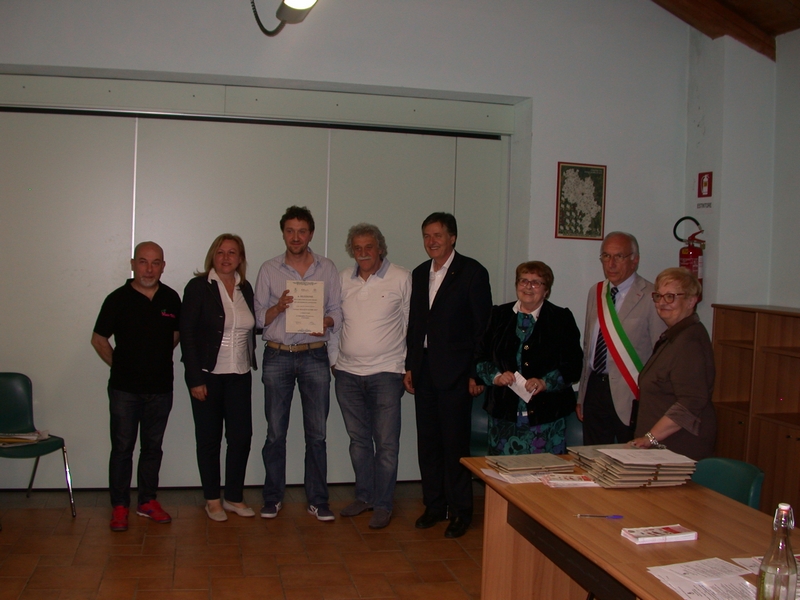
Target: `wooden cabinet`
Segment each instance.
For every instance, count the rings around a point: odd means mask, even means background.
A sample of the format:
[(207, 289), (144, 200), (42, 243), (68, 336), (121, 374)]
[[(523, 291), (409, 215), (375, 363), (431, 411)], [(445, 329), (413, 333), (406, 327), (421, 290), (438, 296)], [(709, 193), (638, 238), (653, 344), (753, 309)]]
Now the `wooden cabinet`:
[(718, 430), (715, 455), (745, 461), (747, 457), (747, 439), (749, 424), (749, 414), (720, 404), (715, 407), (718, 425)]
[(766, 473), (762, 491), (761, 510), (771, 514), (778, 502), (787, 502), (800, 508), (800, 309), (765, 306), (743, 306), (714, 304), (713, 342), (716, 368), (714, 399), (718, 420), (717, 455), (747, 461), (760, 467)]
[(799, 506), (796, 502), (800, 488), (800, 481), (797, 476), (800, 471), (800, 428), (784, 424), (770, 418), (756, 417), (753, 424), (753, 438), (754, 442), (749, 462), (758, 465), (765, 473), (765, 480), (762, 488), (761, 507), (765, 512), (773, 511), (779, 502), (788, 502), (794, 506)]

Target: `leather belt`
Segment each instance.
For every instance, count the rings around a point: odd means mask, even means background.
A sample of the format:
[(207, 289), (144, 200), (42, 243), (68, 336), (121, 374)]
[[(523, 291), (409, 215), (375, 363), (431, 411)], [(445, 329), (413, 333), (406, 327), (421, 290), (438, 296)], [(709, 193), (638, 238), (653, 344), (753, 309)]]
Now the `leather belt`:
[(294, 353), (303, 352), (324, 347), (327, 343), (323, 341), (318, 342), (292, 345), (287, 345), (267, 340), (266, 345), (271, 348)]

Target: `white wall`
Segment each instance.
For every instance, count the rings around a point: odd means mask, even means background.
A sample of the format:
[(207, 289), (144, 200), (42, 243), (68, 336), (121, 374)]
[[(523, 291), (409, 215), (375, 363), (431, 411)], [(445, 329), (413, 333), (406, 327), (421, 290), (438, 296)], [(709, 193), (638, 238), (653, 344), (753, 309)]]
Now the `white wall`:
[(722, 197), (720, 212), (719, 264), (717, 301), (727, 303), (767, 304), (770, 300), (769, 293), (770, 271), (770, 244), (766, 243), (771, 237), (775, 139), (774, 135), (776, 70), (774, 62), (729, 38), (724, 38), (725, 49), (723, 126), (724, 133), (721, 187)]
[[(776, 67), (772, 61), (728, 37), (712, 40), (696, 31), (690, 35), (690, 46), (687, 145), (686, 214), (697, 219), (706, 232), (700, 238), (706, 240), (705, 261), (704, 301), (698, 310), (708, 327), (712, 319), (711, 303), (768, 304), (769, 295), (774, 157), (775, 140), (774, 129)], [(713, 193), (710, 199), (697, 199), (697, 173), (713, 171)], [(712, 203), (712, 210), (697, 210), (697, 202)], [(684, 236), (696, 230), (691, 223), (678, 234)]]
[[(711, 299), (717, 298), (719, 263), (719, 217), (721, 193), (723, 134), (724, 75), (725, 53), (723, 40), (713, 40), (693, 30), (690, 34), (689, 69), (689, 91), (687, 101), (687, 149), (685, 191), (686, 198), (685, 214), (697, 219), (704, 231), (700, 238), (708, 242), (704, 252), (704, 300), (698, 307), (698, 311), (707, 325), (712, 319)], [(713, 172), (714, 178), (711, 199), (702, 199), (703, 203), (711, 202), (713, 208), (710, 212), (697, 210), (697, 175), (701, 172)], [(678, 235), (684, 239), (697, 230), (693, 223), (685, 222), (678, 230)]]
[(772, 226), (772, 278), (770, 284), (770, 302), (784, 306), (800, 306), (800, 281), (798, 265), (798, 225), (800, 221), (800, 137), (800, 48), (800, 30), (777, 38), (777, 79), (775, 132), (776, 142), (775, 194)]

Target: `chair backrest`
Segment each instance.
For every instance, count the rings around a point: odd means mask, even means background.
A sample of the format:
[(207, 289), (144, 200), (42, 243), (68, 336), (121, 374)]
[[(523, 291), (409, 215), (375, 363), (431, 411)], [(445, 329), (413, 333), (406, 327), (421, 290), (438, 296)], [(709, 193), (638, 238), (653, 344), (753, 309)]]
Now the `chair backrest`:
[(697, 462), (695, 471), (692, 477), (693, 481), (749, 506), (759, 510), (761, 490), (765, 474), (758, 467), (742, 461), (727, 458), (711, 457)]
[(33, 418), (32, 385), (31, 381), (25, 374), (2, 372), (0, 376), (0, 433), (25, 433), (35, 431)]
[(484, 456), (488, 454), (488, 414), (483, 408), (484, 397), (485, 392), (472, 399), (470, 452), (471, 456)]
[(583, 427), (582, 423), (578, 418), (576, 412), (573, 411), (570, 415), (566, 417), (566, 428), (565, 435), (567, 447), (576, 446), (583, 446)]

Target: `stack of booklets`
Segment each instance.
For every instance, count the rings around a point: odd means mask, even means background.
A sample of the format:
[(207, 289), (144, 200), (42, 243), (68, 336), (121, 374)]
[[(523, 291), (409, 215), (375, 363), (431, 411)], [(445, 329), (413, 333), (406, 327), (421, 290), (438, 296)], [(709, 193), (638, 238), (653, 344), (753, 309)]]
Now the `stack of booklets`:
[(621, 536), (637, 544), (663, 543), (667, 542), (688, 541), (697, 540), (697, 532), (677, 524), (655, 527), (623, 528), (621, 531)]
[(486, 457), (487, 464), (501, 473), (534, 473), (538, 474), (553, 473), (571, 473), (575, 470), (573, 463), (553, 454), (545, 453), (541, 454), (535, 454), (504, 456), (490, 456)]
[(628, 447), (626, 448), (602, 448), (598, 450), (598, 456), (585, 468), (590, 476), (601, 486), (607, 488), (625, 488), (674, 486), (681, 485), (690, 479), (695, 469), (695, 461), (687, 457), (665, 449), (637, 449)]
[(599, 451), (602, 449), (631, 449), (632, 447), (627, 444), (607, 444), (604, 445), (571, 446), (567, 448), (568, 454), (572, 456), (574, 462), (584, 470), (589, 471), (599, 457), (603, 456)]
[(21, 433), (0, 433), (0, 447), (13, 447), (22, 445), (33, 444), (41, 440), (47, 439), (50, 434), (46, 431), (33, 431), (35, 432)]

